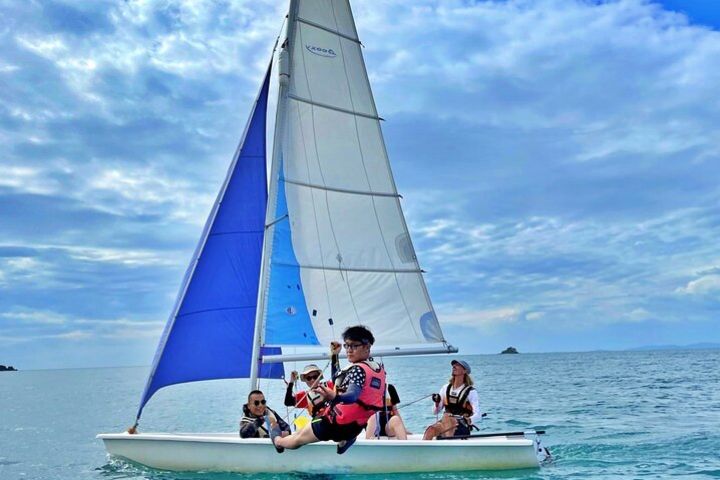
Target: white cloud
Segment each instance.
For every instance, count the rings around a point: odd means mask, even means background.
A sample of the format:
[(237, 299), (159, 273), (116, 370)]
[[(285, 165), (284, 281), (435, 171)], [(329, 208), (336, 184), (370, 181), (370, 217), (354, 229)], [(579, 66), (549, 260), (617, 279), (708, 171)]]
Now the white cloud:
[(101, 336), (107, 339), (121, 340), (144, 339), (154, 339), (159, 340), (164, 329), (164, 324), (159, 325), (142, 325), (135, 328), (131, 328), (125, 327), (116, 329), (111, 332), (107, 332)]
[(15, 39), (19, 45), (39, 55), (49, 59), (55, 59), (64, 52), (65, 52), (69, 49), (62, 38), (56, 35), (51, 35), (45, 38), (30, 37), (25, 35), (18, 35)]
[(0, 73), (11, 73), (17, 71), (20, 67), (16, 65), (4, 63), (0, 63)]
[(80, 328), (86, 328), (91, 327), (96, 333), (98, 337), (106, 339), (117, 339), (150, 338), (159, 339), (164, 329), (165, 321), (123, 318), (116, 319), (78, 319), (72, 323)]
[(19, 323), (26, 324), (55, 325), (64, 325), (69, 321), (68, 317), (51, 311), (20, 311), (18, 312), (8, 312), (0, 313), (0, 317)]
[(197, 192), (197, 185), (185, 179), (168, 177), (167, 172), (161, 172), (154, 168), (126, 166), (116, 166), (112, 168), (102, 168), (90, 173), (84, 190), (78, 194), (78, 198), (91, 199), (99, 199), (98, 208), (123, 215), (136, 215), (160, 210), (167, 215), (169, 221), (181, 221), (196, 225), (203, 225), (215, 198), (215, 192)]
[(178, 259), (174, 257), (171, 252), (161, 251), (138, 250), (84, 247), (61, 247), (58, 249), (67, 251), (70, 258), (77, 260), (105, 263), (111, 263), (129, 266), (174, 266), (178, 265)]
[(691, 281), (684, 287), (679, 287), (676, 291), (677, 293), (691, 295), (705, 295), (717, 293), (720, 294), (720, 275), (708, 275)]
[(441, 305), (438, 309), (438, 315), (441, 323), (451, 325), (463, 326), (475, 328), (484, 328), (511, 323), (518, 322), (521, 310), (516, 307), (505, 307), (493, 309), (477, 310), (467, 310), (450, 308)]
[(78, 341), (86, 340), (92, 338), (94, 335), (90, 332), (82, 330), (76, 330), (68, 332), (53, 335), (47, 335), (43, 338), (52, 338), (61, 340)]
[(638, 322), (648, 320), (652, 318), (652, 316), (650, 312), (643, 308), (636, 308), (626, 315), (626, 318), (632, 321), (636, 321)]
[[(43, 169), (35, 167), (15, 166), (4, 166), (2, 175), (0, 177), (0, 187), (6, 187), (29, 193), (40, 194), (48, 194), (56, 191), (59, 187), (59, 183), (46, 177), (47, 171)], [(32, 137), (29, 141), (33, 141)]]
[(38, 282), (43, 278), (47, 278), (43, 263), (35, 258), (29, 257), (16, 257), (4, 258), (0, 257), (0, 286), (7, 286), (11, 285), (15, 282), (33, 283)]
[(532, 311), (534, 312), (530, 312), (525, 315), (525, 318), (530, 321), (537, 321), (542, 319), (546, 316), (545, 312), (540, 312)]
[(0, 336), (0, 341), (15, 345), (20, 344), (26, 344), (36, 342), (40, 340), (52, 340), (69, 341), (73, 342), (87, 340), (93, 338), (94, 336), (91, 332), (80, 330), (74, 330), (66, 332), (49, 334), (25, 335), (27, 334), (11, 335), (6, 335)]

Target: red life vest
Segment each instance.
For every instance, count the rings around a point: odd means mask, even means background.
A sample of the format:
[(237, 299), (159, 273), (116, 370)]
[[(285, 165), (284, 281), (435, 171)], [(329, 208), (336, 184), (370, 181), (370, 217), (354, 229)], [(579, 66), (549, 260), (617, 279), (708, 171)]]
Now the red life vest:
[[(347, 404), (338, 404), (333, 407), (330, 415), (334, 422), (341, 425), (345, 424), (356, 423), (362, 426), (366, 425), (369, 418), (376, 411), (382, 410), (384, 406), (384, 402), (386, 385), (386, 376), (383, 365), (379, 364), (377, 370), (370, 366), (367, 361), (352, 364), (363, 369), (365, 373), (365, 381), (359, 398), (355, 403)], [(336, 386), (340, 382), (336, 381)]]

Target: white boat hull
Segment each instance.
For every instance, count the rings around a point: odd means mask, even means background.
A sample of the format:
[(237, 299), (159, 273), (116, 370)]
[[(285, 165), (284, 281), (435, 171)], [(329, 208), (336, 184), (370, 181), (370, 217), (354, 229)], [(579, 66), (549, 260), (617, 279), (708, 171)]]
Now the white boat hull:
[(534, 468), (539, 466), (533, 440), (522, 437), (494, 437), (462, 440), (422, 441), (419, 436), (413, 436), (406, 441), (358, 439), (355, 445), (343, 455), (336, 454), (336, 443), (322, 442), (305, 446), (298, 450), (287, 450), (282, 454), (278, 454), (268, 439), (242, 439), (236, 434), (214, 433), (182, 434), (153, 433), (133, 434), (99, 434), (109, 454), (157, 469), (177, 471), (200, 471), (262, 473), (280, 473), (293, 472), (334, 474), (339, 473), (380, 473), (495, 470)]

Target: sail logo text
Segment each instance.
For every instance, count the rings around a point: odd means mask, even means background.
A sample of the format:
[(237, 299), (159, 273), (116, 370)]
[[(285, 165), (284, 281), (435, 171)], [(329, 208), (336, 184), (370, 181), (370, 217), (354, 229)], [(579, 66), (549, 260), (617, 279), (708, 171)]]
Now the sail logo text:
[(310, 45), (306, 45), (306, 49), (312, 53), (321, 56), (332, 58), (336, 57), (336, 54), (334, 50)]

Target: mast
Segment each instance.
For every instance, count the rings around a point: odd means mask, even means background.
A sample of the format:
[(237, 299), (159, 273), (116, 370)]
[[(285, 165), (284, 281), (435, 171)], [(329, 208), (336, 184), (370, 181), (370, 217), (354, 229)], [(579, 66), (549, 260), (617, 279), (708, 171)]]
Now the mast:
[(295, 31), (293, 27), (297, 14), (297, 0), (290, 0), (287, 21), (287, 33), (286, 40), (282, 43), (278, 59), (278, 73), (279, 85), (275, 127), (273, 142), (273, 153), (271, 161), (270, 178), (263, 245), (259, 287), (258, 292), (250, 372), (250, 387), (256, 390), (259, 386), (259, 370), (261, 362), (261, 349), (264, 339), (265, 315), (272, 246), (274, 227), (277, 220), (274, 216), (276, 210), (277, 198), (278, 179), (280, 172), (287, 112), (287, 99), (289, 90), (290, 68), (291, 63), (289, 46), (293, 44)]

